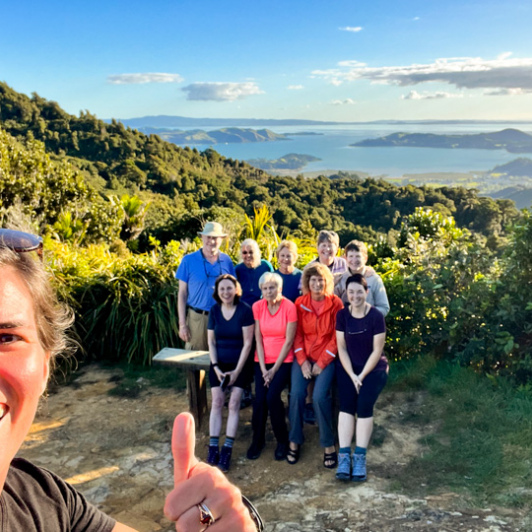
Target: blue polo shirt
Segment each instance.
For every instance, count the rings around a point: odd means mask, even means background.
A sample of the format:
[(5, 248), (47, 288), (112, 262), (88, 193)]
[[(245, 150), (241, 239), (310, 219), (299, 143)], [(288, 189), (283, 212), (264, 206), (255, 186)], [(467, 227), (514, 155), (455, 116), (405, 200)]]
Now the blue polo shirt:
[(230, 257), (223, 253), (219, 253), (218, 260), (213, 264), (205, 259), (201, 249), (193, 253), (184, 256), (175, 275), (178, 280), (186, 282), (188, 286), (188, 292), (187, 305), (202, 310), (209, 311), (215, 302), (213, 295), (215, 280), (222, 274), (228, 273), (235, 276), (235, 272), (233, 264)]

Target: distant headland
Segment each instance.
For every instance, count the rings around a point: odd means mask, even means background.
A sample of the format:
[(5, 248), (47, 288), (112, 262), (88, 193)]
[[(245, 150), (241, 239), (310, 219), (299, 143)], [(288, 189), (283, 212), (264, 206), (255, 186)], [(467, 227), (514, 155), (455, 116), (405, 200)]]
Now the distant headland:
[(355, 147), (419, 147), (453, 149), (481, 149), (496, 150), (503, 149), (511, 153), (532, 153), (532, 136), (517, 129), (508, 128), (494, 133), (468, 134), (461, 135), (455, 134), (409, 133), (394, 133), (383, 137), (372, 139), (367, 139), (349, 145)]
[(256, 130), (247, 128), (223, 128), (218, 130), (208, 131), (197, 129), (185, 131), (164, 128), (142, 127), (138, 129), (147, 134), (155, 134), (164, 140), (180, 145), (213, 145), (227, 143), (240, 143), (265, 142), (283, 140), (291, 140), (285, 135), (275, 133), (267, 129)]

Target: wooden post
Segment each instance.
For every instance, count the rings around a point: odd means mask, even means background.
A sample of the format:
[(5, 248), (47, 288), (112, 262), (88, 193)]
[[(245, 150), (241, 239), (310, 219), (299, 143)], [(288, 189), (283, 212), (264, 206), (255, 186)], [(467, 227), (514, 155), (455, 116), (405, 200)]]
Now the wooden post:
[(189, 409), (195, 419), (197, 429), (200, 430), (202, 424), (203, 418), (207, 412), (207, 390), (204, 370), (193, 370), (188, 372), (187, 377), (187, 387), (189, 399)]

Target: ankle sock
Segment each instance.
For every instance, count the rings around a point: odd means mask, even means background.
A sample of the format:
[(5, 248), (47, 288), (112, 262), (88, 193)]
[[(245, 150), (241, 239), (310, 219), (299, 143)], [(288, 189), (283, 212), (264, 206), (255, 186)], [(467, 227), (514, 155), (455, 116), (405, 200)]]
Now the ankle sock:
[(210, 436), (209, 442), (209, 446), (212, 446), (219, 447), (219, 437)]
[(355, 449), (354, 454), (361, 454), (366, 455), (366, 453), (367, 449), (362, 447), (356, 446)]
[(233, 438), (226, 436), (225, 442), (224, 443), (224, 447), (227, 447), (232, 448), (235, 440), (234, 436)]
[(339, 453), (344, 454), (351, 454), (351, 448), (349, 447), (340, 447), (339, 449)]

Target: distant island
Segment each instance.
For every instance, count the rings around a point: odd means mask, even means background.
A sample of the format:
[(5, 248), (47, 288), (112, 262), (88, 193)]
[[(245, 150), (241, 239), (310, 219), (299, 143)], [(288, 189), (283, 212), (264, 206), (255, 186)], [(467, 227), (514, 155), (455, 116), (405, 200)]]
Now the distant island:
[(508, 176), (521, 177), (528, 177), (532, 178), (532, 160), (528, 158), (519, 158), (502, 165), (498, 165), (488, 172), (491, 174), (503, 174)]
[(511, 153), (532, 153), (532, 136), (517, 129), (505, 129), (500, 131), (491, 133), (455, 135), (445, 135), (426, 133), (397, 133), (374, 139), (368, 139), (349, 145), (355, 147), (420, 147), (454, 149), (488, 149), (493, 150), (504, 149)]
[(267, 171), (276, 170), (297, 170), (301, 169), (310, 162), (318, 161), (322, 159), (309, 155), (291, 153), (277, 159), (271, 160), (260, 158), (247, 160), (246, 162), (253, 166)]
[(211, 145), (227, 143), (241, 143), (264, 142), (283, 140), (290, 140), (286, 135), (274, 133), (273, 131), (266, 129), (259, 130), (238, 128), (224, 128), (212, 131), (206, 131), (199, 129), (185, 131), (162, 128), (145, 127), (140, 129), (143, 133), (150, 134), (155, 134), (164, 140), (180, 145)]

